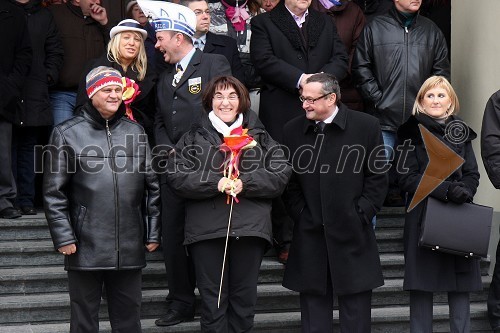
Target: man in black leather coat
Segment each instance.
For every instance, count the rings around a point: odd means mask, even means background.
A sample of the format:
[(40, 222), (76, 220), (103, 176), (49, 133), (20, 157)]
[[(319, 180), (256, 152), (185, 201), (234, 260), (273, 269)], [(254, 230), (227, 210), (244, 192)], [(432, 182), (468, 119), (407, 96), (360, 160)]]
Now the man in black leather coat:
[(90, 99), (81, 109), (81, 114), (62, 123), (55, 127), (45, 150), (44, 191), (45, 212), (55, 249), (64, 256), (68, 279), (71, 309), (70, 333), (99, 332), (97, 315), (104, 285), (106, 290), (109, 316), (113, 332), (140, 333), (141, 281), (141, 270), (146, 266), (145, 251), (154, 251), (160, 243), (161, 235), (159, 181), (151, 166), (151, 154), (144, 129), (137, 123), (124, 117), (125, 109), (122, 103), (122, 91), (121, 74), (113, 68), (101, 66), (92, 70), (87, 76), (87, 93)]

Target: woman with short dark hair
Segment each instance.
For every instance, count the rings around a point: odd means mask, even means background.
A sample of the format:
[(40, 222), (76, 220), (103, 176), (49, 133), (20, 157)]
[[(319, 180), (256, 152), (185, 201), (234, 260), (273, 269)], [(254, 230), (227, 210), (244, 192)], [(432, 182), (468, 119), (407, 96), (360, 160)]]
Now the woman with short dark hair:
[[(202, 299), (201, 320), (201, 332), (250, 332), (253, 326), (254, 310), (257, 298), (257, 280), (263, 255), (271, 245), (271, 200), (281, 194), (291, 174), (291, 168), (280, 145), (270, 137), (254, 112), (249, 109), (250, 102), (248, 92), (242, 83), (230, 76), (220, 76), (208, 83), (203, 96), (203, 105), (207, 111), (180, 140), (176, 148), (176, 153), (169, 156), (170, 171), (167, 177), (171, 186), (178, 194), (186, 199), (185, 244), (194, 261), (197, 285)], [(218, 297), (224, 260), (224, 272), (219, 308)]]

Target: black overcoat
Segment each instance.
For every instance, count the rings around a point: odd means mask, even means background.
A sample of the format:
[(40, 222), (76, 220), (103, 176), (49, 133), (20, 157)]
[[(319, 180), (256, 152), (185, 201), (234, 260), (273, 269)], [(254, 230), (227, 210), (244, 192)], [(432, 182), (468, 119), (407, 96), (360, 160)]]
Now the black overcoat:
[(344, 46), (337, 33), (335, 25), (329, 17), (310, 8), (306, 21), (306, 42), (293, 18), (288, 10), (281, 1), (272, 11), (257, 15), (251, 20), (252, 30), (250, 50), (251, 59), (264, 84), (261, 93), (259, 115), (267, 130), (275, 140), (282, 142), (283, 126), (286, 122), (303, 113), (297, 86), (300, 76), (304, 73), (315, 73), (322, 72), (334, 74), (339, 81), (347, 75), (348, 57)]
[(32, 0), (25, 4), (17, 3), (24, 11), (26, 16), (32, 49), (33, 55), (31, 67), (29, 74), (24, 83), (22, 97), (17, 104), (18, 114), (15, 123), (24, 126), (49, 126), (53, 125), (53, 121), (52, 110), (49, 98), (49, 87), (53, 85), (57, 82), (59, 75), (59, 71), (62, 67), (64, 53), (62, 43), (55, 21), (51, 12), (46, 8), (42, 7), (40, 0)]
[(284, 277), (283, 286), (299, 292), (321, 294), (326, 294), (326, 283), (329, 269), (334, 292), (339, 295), (352, 294), (370, 290), (383, 285), (383, 279), (378, 249), (371, 220), (381, 207), (387, 191), (388, 181), (387, 175), (383, 167), (385, 160), (380, 127), (377, 119), (366, 114), (348, 109), (341, 104), (338, 113), (331, 124), (326, 125), (323, 136), (316, 128), (314, 121), (307, 120), (304, 116), (298, 117), (287, 123), (284, 128), (284, 142), (290, 151), (290, 158), (294, 170), (292, 177), (285, 193), (285, 201), (295, 222), (292, 241)]
[(0, 27), (1, 31), (10, 33), (4, 33), (4, 37), (2, 52), (0, 52), (0, 121), (16, 122), (17, 104), (22, 98), (22, 91), (26, 76), (28, 75), (32, 62), (32, 51), (27, 23), (23, 11), (13, 4), (5, 0), (0, 2)]
[[(443, 291), (458, 291), (463, 292), (481, 290), (482, 286), (478, 259), (467, 258), (438, 252), (418, 247), (418, 241), (420, 234), (420, 229), (424, 208), (424, 201), (418, 205), (405, 216), (404, 239), (405, 269), (404, 290), (420, 290), (432, 292)], [(456, 116), (449, 116), (447, 123), (455, 122), (454, 132), (447, 132), (454, 137), (464, 139), (459, 142), (453, 143), (445, 139), (445, 125), (441, 125), (424, 114), (418, 114), (412, 117), (398, 129), (398, 140), (400, 145), (407, 140), (415, 149), (411, 151), (405, 149), (400, 151), (406, 151), (404, 158), (397, 158), (403, 162), (403, 168), (398, 168), (399, 174), (399, 184), (402, 190), (408, 193), (408, 203), (415, 192), (429, 160), (419, 131), (418, 124), (422, 124), (433, 134), (439, 138), (465, 160), (464, 164), (429, 195), (445, 202), (448, 189), (451, 183), (459, 181), (464, 183), (473, 196), (476, 192), (479, 182), (479, 176), (476, 159), (470, 142), (478, 135)], [(406, 168), (408, 172), (401, 172)], [(461, 129), (461, 133), (455, 132)]]

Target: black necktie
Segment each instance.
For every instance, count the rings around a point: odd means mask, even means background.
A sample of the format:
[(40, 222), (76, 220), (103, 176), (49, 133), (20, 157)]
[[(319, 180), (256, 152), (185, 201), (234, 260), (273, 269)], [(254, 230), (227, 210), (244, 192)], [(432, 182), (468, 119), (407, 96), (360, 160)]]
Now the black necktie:
[(321, 121), (317, 123), (317, 127), (318, 127), (320, 133), (323, 133), (324, 129), (326, 125), (327, 124), (322, 121)]

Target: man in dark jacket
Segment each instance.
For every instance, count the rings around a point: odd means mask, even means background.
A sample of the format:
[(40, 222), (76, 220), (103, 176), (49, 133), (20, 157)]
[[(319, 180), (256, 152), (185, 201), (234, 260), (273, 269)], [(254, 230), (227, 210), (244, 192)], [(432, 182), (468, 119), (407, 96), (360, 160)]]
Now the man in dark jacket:
[(193, 38), (193, 45), (205, 53), (219, 54), (225, 56), (230, 65), (233, 76), (243, 83), (245, 79), (244, 74), (235, 39), (228, 36), (219, 35), (209, 32), (211, 18), (211, 14), (209, 9), (207, 0), (183, 0), (179, 3), (189, 8), (196, 14), (197, 20), (196, 32)]
[[(312, 0), (300, 2), (293, 0), (282, 0), (272, 11), (257, 15), (252, 20), (252, 30), (250, 50), (251, 57), (257, 71), (263, 82), (260, 101), (259, 115), (266, 129), (273, 138), (282, 144), (283, 140), (283, 127), (286, 122), (303, 113), (299, 98), (299, 90), (310, 75), (320, 72), (330, 73), (341, 79), (347, 75), (348, 57), (343, 44), (337, 33), (335, 25), (329, 17), (309, 7)], [(273, 223), (279, 262), (286, 262), (291, 235), (292, 223), (288, 216), (283, 212), (283, 206), (278, 197), (273, 204)]]
[(331, 74), (322, 73), (311, 76), (304, 82), (301, 98), (306, 115), (290, 120), (284, 127), (284, 143), (288, 147), (294, 172), (286, 191), (285, 200), (295, 224), (292, 243), (282, 285), (300, 293), (303, 332), (320, 333), (333, 331), (333, 296), (338, 295), (340, 332), (370, 333), (372, 289), (383, 285), (382, 271), (374, 231), (370, 222), (382, 205), (387, 188), (387, 178), (384, 159), (380, 161), (379, 155), (383, 153), (382, 137), (379, 123), (376, 118), (347, 108), (339, 103), (340, 93), (338, 82)]
[[(432, 75), (440, 75), (449, 79), (450, 73), (450, 66), (445, 38), (439, 28), (430, 20), (418, 14), (422, 0), (394, 0), (394, 6), (388, 13), (376, 17), (367, 25), (358, 41), (352, 64), (352, 75), (362, 96), (365, 101), (366, 111), (378, 118), (382, 129), (384, 144), (388, 146), (386, 153), (388, 159), (392, 159), (398, 127), (408, 119), (418, 91), (425, 80)], [(399, 203), (404, 204), (398, 195), (399, 191), (395, 185), (388, 196), (388, 203), (395, 204)]]
[(107, 43), (109, 40), (109, 27), (106, 9), (100, 4), (100, 0), (69, 0), (65, 4), (52, 6), (49, 7), (53, 15), (61, 35), (64, 51), (64, 63), (59, 76), (59, 80), (50, 95), (54, 117), (54, 126), (72, 117), (75, 106), (78, 86), (82, 69), (89, 60), (100, 57), (105, 51)]
[(0, 167), (0, 218), (17, 218), (21, 216), (20, 212), (12, 206), (16, 197), (16, 187), (12, 171), (10, 167), (11, 163), (12, 123), (15, 121), (16, 115), (17, 104), (21, 102), (21, 97), (23, 86), (25, 79), (29, 72), (32, 60), (32, 52), (28, 30), (24, 13), (18, 8), (7, 0), (0, 0), (0, 29), (4, 32), (10, 32), (3, 34), (4, 41), (0, 58), (0, 153), (2, 160), (2, 167)]
[[(485, 169), (491, 182), (496, 189), (500, 189), (500, 89), (490, 97), (486, 106), (483, 118), (481, 133), (481, 153)], [(497, 247), (496, 258), (496, 262), (490, 287), (487, 304), (489, 321), (494, 332), (500, 332), (500, 242)]]
[[(157, 86), (157, 111), (155, 117), (155, 135), (157, 147), (152, 153), (164, 157), (170, 153), (184, 133), (188, 132), (195, 120), (203, 113), (202, 94), (203, 89), (212, 78), (219, 75), (230, 75), (231, 71), (226, 58), (221, 55), (204, 53), (198, 49), (194, 48), (192, 40), (196, 30), (196, 16), (192, 10), (184, 6), (166, 2), (139, 0), (138, 4), (146, 15), (152, 17), (157, 39), (156, 48), (163, 52), (164, 60), (171, 66), (160, 74)], [(164, 169), (160, 171), (162, 210), (167, 213), (162, 214), (163, 234), (163, 248), (169, 291), (167, 298), (168, 311), (154, 323), (159, 326), (170, 326), (194, 319), (195, 296), (194, 292), (196, 284), (192, 259), (186, 253), (184, 245), (185, 204), (183, 199), (176, 194), (167, 183)], [(169, 13), (169, 17), (163, 17), (164, 13)]]
[(49, 86), (54, 85), (58, 78), (63, 62), (63, 50), (61, 40), (54, 20), (50, 11), (42, 6), (41, 0), (16, 0), (15, 3), (24, 10), (26, 16), (33, 54), (31, 69), (25, 82), (22, 94), (22, 102), (17, 103), (17, 115), (13, 135), (13, 159), (12, 170), (15, 177), (18, 192), (16, 201), (16, 205), (23, 215), (34, 215), (38, 212), (34, 207), (35, 194), (34, 147), (38, 142), (38, 138), (42, 128), (46, 126), (52, 126), (53, 120), (49, 96)]
[(145, 131), (140, 125), (124, 117), (126, 109), (122, 103), (122, 78), (120, 72), (112, 68), (102, 66), (94, 69), (87, 75), (87, 91), (90, 101), (82, 107), (81, 114), (55, 127), (45, 152), (44, 189), (45, 212), (55, 249), (65, 257), (65, 268), (68, 272), (68, 279), (71, 308), (70, 332), (99, 332), (99, 324), (97, 315), (104, 285), (106, 289), (109, 315), (113, 332), (140, 333), (141, 283), (141, 271), (146, 265), (145, 250), (152, 252), (159, 246), (161, 234), (159, 181), (151, 165), (151, 155)]

